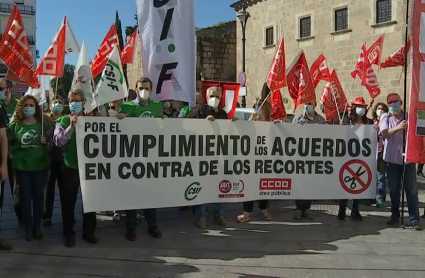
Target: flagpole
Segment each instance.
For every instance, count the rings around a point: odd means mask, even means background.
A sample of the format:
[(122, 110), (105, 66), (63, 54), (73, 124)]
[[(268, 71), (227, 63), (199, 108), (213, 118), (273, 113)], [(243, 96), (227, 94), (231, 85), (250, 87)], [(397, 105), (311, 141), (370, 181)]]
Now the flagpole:
[[(406, 4), (406, 9), (405, 36), (405, 40), (404, 63), (404, 88), (403, 103), (403, 107), (404, 119), (406, 119), (407, 115), (406, 111), (407, 107), (406, 108), (407, 96), (407, 55), (408, 51), (407, 46), (408, 42), (409, 14), (409, 2), (411, 1), (407, 1)], [(405, 163), (406, 141), (406, 130), (403, 130), (403, 149), (404, 151), (402, 157), (402, 193), (401, 191), (402, 197), (401, 222), (401, 228), (405, 228), (404, 224), (404, 220), (405, 194)]]
[(54, 99), (56, 99), (57, 94), (58, 82), (58, 78), (60, 77), (56, 77), (55, 87), (54, 94)]
[(398, 93), (398, 89), (399, 89), (401, 83), (401, 79), (403, 75), (404, 71), (404, 66), (403, 66), (399, 77), (398, 82), (397, 89), (396, 87), (395, 93)]
[(346, 110), (347, 110), (348, 104), (348, 102), (350, 98), (352, 93), (352, 89), (354, 85), (355, 78), (354, 78), (349, 91), (350, 91), (348, 96), (347, 101), (345, 106), (344, 111), (342, 118), (342, 120), (344, 119)]
[[(340, 114), (338, 104), (336, 100), (335, 94), (331, 83), (331, 90), (333, 97), (336, 107), (338, 115), (338, 118), (340, 122), (341, 122), (343, 118), (340, 117)], [(325, 108), (326, 110), (326, 107)]]

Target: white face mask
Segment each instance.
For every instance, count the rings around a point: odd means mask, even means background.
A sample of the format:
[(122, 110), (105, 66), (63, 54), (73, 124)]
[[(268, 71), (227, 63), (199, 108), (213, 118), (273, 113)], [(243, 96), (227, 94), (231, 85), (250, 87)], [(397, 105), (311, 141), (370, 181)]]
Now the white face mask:
[(144, 89), (143, 89), (141, 90), (140, 90), (138, 94), (139, 94), (140, 99), (145, 100), (149, 99), (150, 95), (150, 92), (148, 90)]
[(208, 100), (208, 105), (213, 108), (217, 108), (220, 102), (220, 101), (217, 97), (213, 97)]
[(366, 113), (366, 109), (363, 107), (356, 107), (356, 114), (360, 117), (364, 116)]
[(384, 115), (384, 110), (378, 110), (377, 109), (376, 114), (379, 119), (382, 115), (383, 113)]
[(118, 112), (112, 109), (109, 109), (108, 111), (108, 115), (111, 117), (116, 117), (118, 113)]

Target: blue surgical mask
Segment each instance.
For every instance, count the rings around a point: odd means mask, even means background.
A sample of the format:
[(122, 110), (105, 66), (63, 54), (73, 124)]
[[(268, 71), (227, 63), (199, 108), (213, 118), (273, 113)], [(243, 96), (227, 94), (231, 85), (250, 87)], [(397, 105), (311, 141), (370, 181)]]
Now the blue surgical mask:
[(0, 101), (2, 101), (6, 100), (7, 96), (5, 91), (0, 91)]
[(389, 112), (394, 115), (398, 114), (401, 110), (401, 104), (399, 102), (395, 102), (390, 105), (389, 106)]
[(24, 107), (23, 109), (23, 113), (25, 117), (30, 117), (34, 116), (36, 111), (35, 108), (36, 107)]
[(74, 114), (79, 114), (82, 110), (83, 112), (83, 106), (82, 102), (71, 102), (69, 106), (70, 112)]
[(55, 103), (53, 107), (53, 111), (54, 113), (58, 113), (58, 114), (63, 112), (64, 106), (60, 103)]
[(364, 116), (366, 113), (366, 108), (362, 107), (356, 107), (356, 114), (360, 117)]
[(314, 109), (313, 105), (305, 105), (304, 108), (305, 112), (310, 115), (313, 114), (314, 110)]
[(169, 101), (165, 101), (164, 103), (163, 101), (163, 108), (170, 108), (171, 107), (171, 103)]

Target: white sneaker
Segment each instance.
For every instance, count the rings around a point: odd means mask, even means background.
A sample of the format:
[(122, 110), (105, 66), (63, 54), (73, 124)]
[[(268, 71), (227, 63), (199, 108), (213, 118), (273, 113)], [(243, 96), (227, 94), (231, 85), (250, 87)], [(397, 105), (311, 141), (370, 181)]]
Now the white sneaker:
[(119, 213), (115, 213), (112, 218), (113, 222), (120, 222), (121, 216)]

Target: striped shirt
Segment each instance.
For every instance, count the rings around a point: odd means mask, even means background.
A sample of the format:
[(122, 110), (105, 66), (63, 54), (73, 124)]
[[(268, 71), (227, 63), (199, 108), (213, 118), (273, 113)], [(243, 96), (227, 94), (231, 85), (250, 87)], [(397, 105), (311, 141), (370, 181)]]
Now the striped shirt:
[[(403, 163), (403, 156), (404, 150), (403, 143), (403, 132), (396, 132), (389, 138), (384, 139), (384, 152), (383, 157), (384, 161), (388, 163), (392, 163), (402, 165)], [(401, 111), (402, 115), (401, 119), (399, 120), (393, 116), (389, 113), (383, 114), (380, 119), (380, 130), (381, 134), (384, 130), (388, 130), (393, 128), (400, 124), (405, 119), (403, 110)]]

